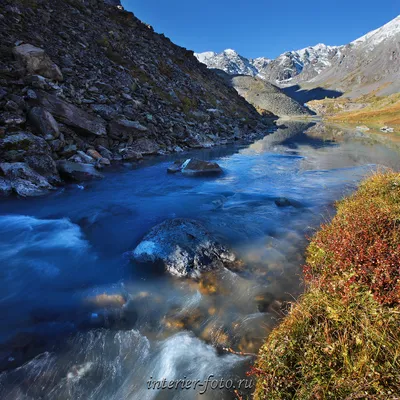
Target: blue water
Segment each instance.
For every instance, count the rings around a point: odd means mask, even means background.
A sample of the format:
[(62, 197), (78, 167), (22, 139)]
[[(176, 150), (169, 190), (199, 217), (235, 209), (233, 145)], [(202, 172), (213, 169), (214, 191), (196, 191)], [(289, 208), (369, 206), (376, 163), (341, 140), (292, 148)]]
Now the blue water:
[[(226, 333), (232, 346), (240, 346), (244, 339), (257, 347), (279, 319), (275, 313), (257, 308), (256, 296), (267, 293), (279, 302), (291, 300), (301, 292), (301, 267), (308, 236), (334, 213), (333, 203), (354, 189), (360, 180), (381, 165), (399, 169), (398, 153), (385, 145), (351, 132), (337, 137), (296, 125), (276, 132), (253, 144), (198, 151), (185, 156), (217, 161), (225, 172), (218, 178), (191, 178), (165, 173), (173, 157), (151, 159), (138, 166), (128, 164), (106, 174), (105, 179), (81, 185), (70, 185), (44, 198), (3, 200), (0, 204), (0, 302), (2, 321), (0, 328), (1, 355), (0, 397), (14, 399), (143, 399), (196, 398), (196, 392), (159, 392), (146, 389), (146, 381), (151, 377), (178, 379), (189, 376), (205, 380), (209, 374), (227, 377), (240, 377), (250, 359), (230, 354), (221, 354), (215, 349)], [(196, 284), (167, 277), (150, 277), (130, 262), (124, 254), (134, 248), (152, 227), (167, 218), (187, 217), (199, 220), (216, 236), (234, 250), (243, 261), (244, 272), (222, 274), (218, 279), (219, 294), (212, 296), (202, 293)], [(120, 295), (127, 299), (135, 315), (131, 320), (114, 322), (116, 311), (89, 304), (88, 299), (103, 293)], [(166, 327), (165, 320), (172, 315), (192, 315), (201, 314), (196, 328), (186, 327), (181, 332)], [(292, 203), (292, 207), (277, 207), (275, 199), (286, 196)], [(206, 398), (232, 398), (232, 393), (212, 391)], [(210, 339), (205, 339), (205, 330), (212, 325)]]

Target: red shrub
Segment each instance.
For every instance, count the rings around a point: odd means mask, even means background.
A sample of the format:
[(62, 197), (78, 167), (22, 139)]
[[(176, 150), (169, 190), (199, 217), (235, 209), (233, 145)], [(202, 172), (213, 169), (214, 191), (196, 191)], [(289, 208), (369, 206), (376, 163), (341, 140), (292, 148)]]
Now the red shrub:
[(306, 280), (311, 281), (317, 280), (320, 285), (330, 291), (342, 293), (344, 297), (350, 296), (353, 290), (357, 290), (361, 287), (369, 289), (377, 300), (383, 304), (391, 305), (400, 304), (400, 188), (399, 184), (400, 174), (390, 173), (385, 175), (379, 174), (366, 181), (355, 195), (339, 203), (337, 215), (330, 224), (323, 226), (313, 239), (308, 250), (307, 264), (304, 268)]

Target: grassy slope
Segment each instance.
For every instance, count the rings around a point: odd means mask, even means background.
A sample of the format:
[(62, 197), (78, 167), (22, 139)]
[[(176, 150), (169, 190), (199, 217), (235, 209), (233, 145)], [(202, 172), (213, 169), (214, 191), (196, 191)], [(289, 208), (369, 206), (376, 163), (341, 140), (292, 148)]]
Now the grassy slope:
[(368, 106), (364, 109), (358, 111), (346, 112), (328, 118), (333, 121), (338, 121), (352, 123), (356, 124), (361, 123), (367, 124), (376, 127), (389, 126), (394, 128), (398, 131), (400, 131), (400, 94), (397, 94), (386, 97), (375, 97), (371, 99)]
[[(396, 132), (400, 132), (400, 94), (395, 94), (385, 97), (378, 97), (374, 95), (370, 95), (364, 96), (356, 100), (350, 100), (345, 98), (333, 99), (328, 99), (317, 101), (315, 103), (323, 104), (326, 108), (326, 119), (330, 121), (339, 122), (343, 122), (353, 124), (365, 124), (374, 128), (379, 128), (385, 126), (389, 126), (394, 128)], [(366, 106), (360, 110), (346, 111), (346, 105), (351, 103), (356, 103), (365, 104)]]
[(255, 371), (258, 378), (255, 399), (395, 399), (400, 397), (400, 230), (400, 173), (377, 174), (365, 181), (354, 195), (338, 203), (336, 216), (330, 224), (323, 226), (313, 239), (308, 250), (307, 264), (304, 269), (308, 288), (305, 294), (299, 299), (281, 325), (275, 329), (261, 349)]

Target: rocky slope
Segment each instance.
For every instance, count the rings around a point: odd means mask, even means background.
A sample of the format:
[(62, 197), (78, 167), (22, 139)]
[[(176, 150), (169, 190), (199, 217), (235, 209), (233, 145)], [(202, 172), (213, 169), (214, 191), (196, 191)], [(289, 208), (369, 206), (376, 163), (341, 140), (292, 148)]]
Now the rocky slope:
[(230, 75), (220, 70), (213, 70), (219, 75), (242, 96), (262, 114), (268, 116), (274, 115), (281, 117), (305, 117), (313, 114), (311, 111), (287, 95), (278, 87), (258, 77), (254, 77), (243, 75)]
[(259, 128), (265, 129), (256, 110), (195, 58), (192, 52), (177, 46), (118, 5), (120, 1), (86, 0), (55, 0), (51, 2), (40, 0), (2, 0), (0, 10), (0, 193), (4, 195), (14, 192), (22, 196), (40, 195), (60, 184), (63, 179), (81, 180), (102, 177), (98, 170), (114, 161), (135, 161), (149, 154), (177, 152), (190, 148), (206, 147), (243, 138), (251, 138)]

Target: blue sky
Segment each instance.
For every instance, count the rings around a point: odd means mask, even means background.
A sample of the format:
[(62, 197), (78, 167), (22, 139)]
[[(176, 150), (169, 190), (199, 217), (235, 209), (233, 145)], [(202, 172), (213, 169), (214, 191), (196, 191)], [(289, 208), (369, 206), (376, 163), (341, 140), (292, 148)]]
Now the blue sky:
[(296, 0), (275, 0), (271, 1), (253, 0), (201, 0), (122, 0), (123, 6), (145, 22), (153, 26), (156, 32), (163, 33), (175, 43), (197, 52), (201, 52), (210, 50), (219, 52), (227, 48), (233, 48), (246, 57), (264, 56), (273, 58), (286, 51), (298, 49), (319, 43), (334, 45), (345, 44), (382, 25), (400, 14), (399, 0), (310, 0), (306, 1)]

